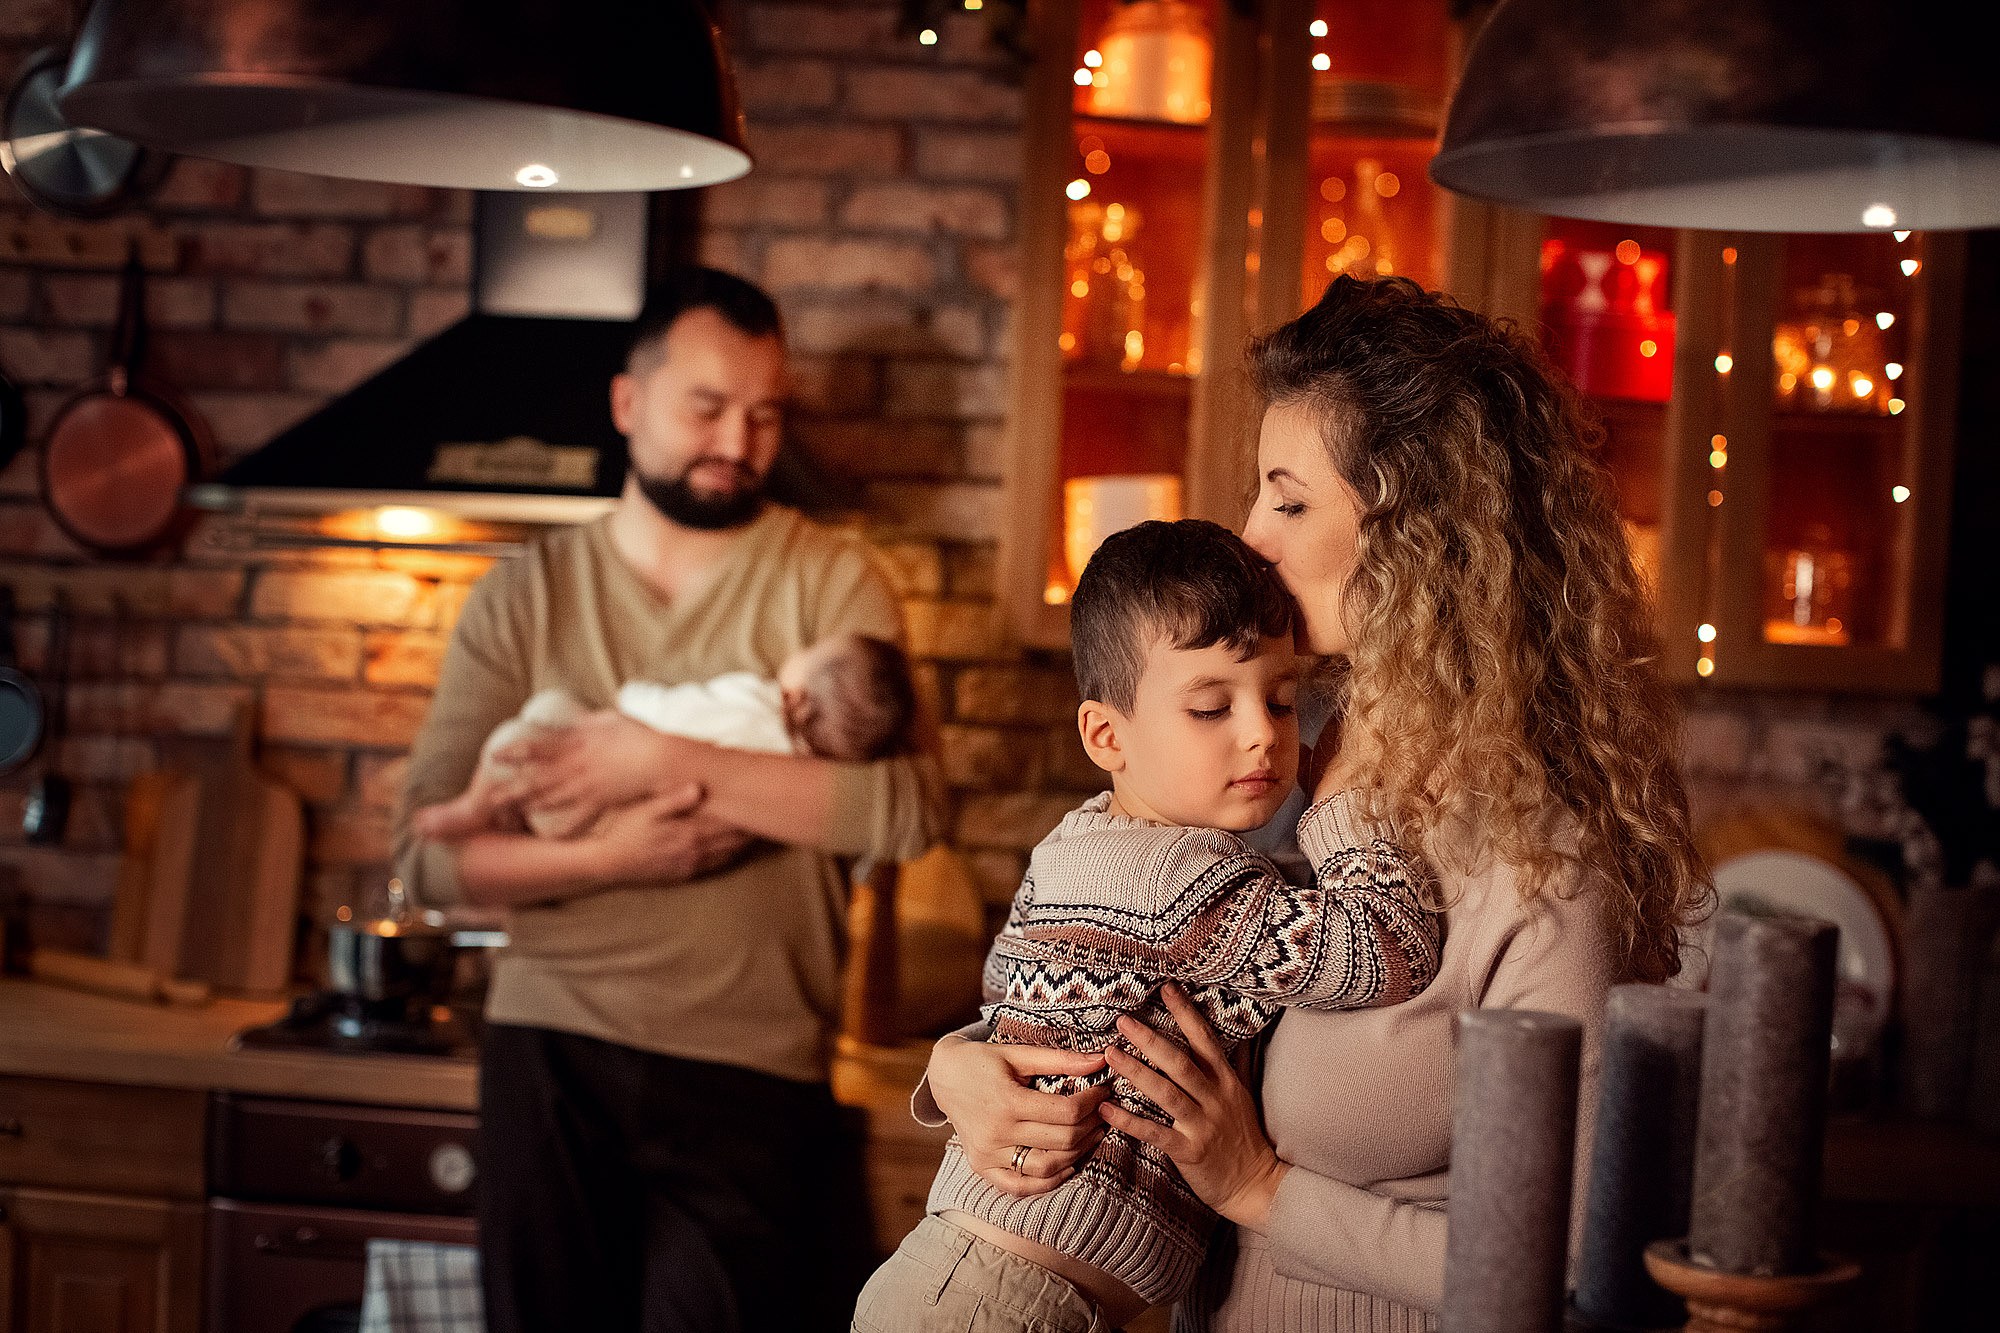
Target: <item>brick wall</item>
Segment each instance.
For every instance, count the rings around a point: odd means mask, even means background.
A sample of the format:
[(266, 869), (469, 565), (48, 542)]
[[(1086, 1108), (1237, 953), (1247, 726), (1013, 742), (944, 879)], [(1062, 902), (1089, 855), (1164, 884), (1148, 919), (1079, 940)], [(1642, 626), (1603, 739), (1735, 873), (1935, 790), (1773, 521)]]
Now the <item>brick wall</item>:
[[(867, 526), (900, 574), (924, 686), (942, 719), (954, 834), (994, 912), (1012, 893), (1029, 847), (1097, 780), (1075, 741), (1068, 662), (1007, 648), (993, 602), (1008, 323), (1014, 287), (1021, 97), (975, 14), (949, 21), (931, 48), (895, 34), (896, 7), (881, 3), (752, 3), (731, 15), (758, 171), (707, 193), (702, 255), (770, 286), (791, 322), (799, 403), (794, 435), (823, 461), (863, 481)], [(222, 735), (241, 701), (261, 704), (264, 763), (298, 787), (309, 807), (308, 906), (315, 916), (360, 899), (385, 878), (389, 808), (453, 618), (482, 561), (405, 553), (247, 552), (229, 520), (208, 519), (177, 556), (115, 566), (87, 558), (56, 531), (37, 501), (32, 450), (0, 473), (0, 582), (12, 583), (23, 609), (22, 656), (38, 667), (50, 592), (59, 587), (89, 619), (78, 647), (66, 767), (81, 781), (76, 812), (61, 848), (24, 846), (18, 813), (29, 772), (0, 779), (0, 863), (16, 865), (51, 937), (86, 946), (99, 940), (119, 852), (122, 782), (191, 737)], [(150, 273), (157, 364), (209, 422), (225, 455), (250, 449), (464, 312), (469, 270), (469, 198), (459, 193), (324, 180), (183, 160), (145, 210), (95, 224), (59, 222), (0, 192), (0, 366), (24, 386), (36, 439), (66, 396), (102, 368), (127, 238), (137, 238)], [(1720, 697), (1700, 706), (1691, 750), (1705, 807), (1805, 779), (1814, 752), (1866, 750), (1911, 710), (1824, 697)], [(0, 0), (0, 70), (58, 32), (63, 8), (31, 0)], [(114, 636), (114, 593), (129, 619)]]

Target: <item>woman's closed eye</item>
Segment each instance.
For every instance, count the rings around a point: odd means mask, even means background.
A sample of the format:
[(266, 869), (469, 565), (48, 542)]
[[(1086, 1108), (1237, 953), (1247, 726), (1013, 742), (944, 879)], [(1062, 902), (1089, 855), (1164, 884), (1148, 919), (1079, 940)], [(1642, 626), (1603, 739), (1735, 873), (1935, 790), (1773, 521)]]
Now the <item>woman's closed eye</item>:
[(1304, 502), (1292, 501), (1278, 503), (1273, 506), (1273, 511), (1287, 517), (1294, 517), (1304, 512), (1306, 507)]

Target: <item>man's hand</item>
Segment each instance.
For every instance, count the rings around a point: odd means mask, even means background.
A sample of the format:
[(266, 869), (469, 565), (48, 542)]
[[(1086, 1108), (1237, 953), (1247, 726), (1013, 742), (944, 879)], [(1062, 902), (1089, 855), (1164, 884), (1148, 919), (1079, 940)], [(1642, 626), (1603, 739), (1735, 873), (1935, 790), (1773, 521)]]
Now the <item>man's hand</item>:
[(702, 789), (692, 784), (682, 790), (608, 809), (580, 839), (607, 884), (679, 882), (705, 875), (738, 858), (754, 839), (701, 810)]
[(518, 776), (498, 786), (496, 796), (527, 809), (606, 810), (646, 799), (697, 775), (687, 773), (687, 742), (668, 736), (612, 710), (591, 713), (573, 725), (527, 737), (497, 750), (494, 761), (518, 770)]

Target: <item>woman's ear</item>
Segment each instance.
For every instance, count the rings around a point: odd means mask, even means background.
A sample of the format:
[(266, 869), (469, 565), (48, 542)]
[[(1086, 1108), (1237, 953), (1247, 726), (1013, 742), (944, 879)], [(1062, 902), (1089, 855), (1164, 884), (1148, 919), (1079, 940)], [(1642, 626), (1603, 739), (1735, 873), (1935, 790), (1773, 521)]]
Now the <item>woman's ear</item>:
[(1117, 730), (1121, 715), (1107, 705), (1095, 700), (1085, 700), (1079, 707), (1077, 718), (1080, 737), (1088, 756), (1097, 767), (1109, 773), (1121, 773), (1126, 765)]

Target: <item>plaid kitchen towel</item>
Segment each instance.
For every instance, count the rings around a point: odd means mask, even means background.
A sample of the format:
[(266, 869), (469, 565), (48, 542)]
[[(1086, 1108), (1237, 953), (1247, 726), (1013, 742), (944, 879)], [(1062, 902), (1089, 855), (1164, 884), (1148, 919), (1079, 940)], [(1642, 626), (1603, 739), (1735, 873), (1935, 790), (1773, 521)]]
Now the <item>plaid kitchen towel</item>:
[(477, 1250), (474, 1246), (371, 1238), (367, 1251), (367, 1270), (359, 1333), (484, 1333)]

